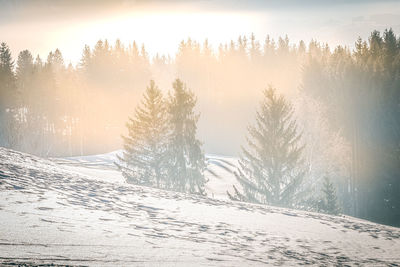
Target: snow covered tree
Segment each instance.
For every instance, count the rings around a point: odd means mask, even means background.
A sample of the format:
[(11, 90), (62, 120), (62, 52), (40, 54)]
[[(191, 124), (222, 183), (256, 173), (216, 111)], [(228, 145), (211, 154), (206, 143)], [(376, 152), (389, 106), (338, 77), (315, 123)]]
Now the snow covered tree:
[(231, 196), (231, 198), (243, 199), (250, 202), (290, 207), (296, 205), (300, 200), (303, 191), (301, 185), (306, 172), (303, 164), (302, 153), (304, 146), (300, 145), (300, 140), (301, 136), (298, 132), (296, 122), (293, 118), (293, 107), (281, 96), (277, 96), (274, 88), (270, 87), (264, 91), (264, 98), (259, 109), (256, 114), (256, 121), (255, 126), (249, 127), (248, 148), (242, 148), (243, 152), (239, 162), (240, 166), (235, 174), (244, 191), (239, 196), (236, 189), (236, 196)]
[(130, 118), (127, 124), (128, 132), (128, 136), (123, 136), (124, 146), (124, 152), (122, 157), (118, 157), (121, 163), (116, 164), (128, 182), (144, 185), (160, 187), (165, 187), (165, 171), (163, 166), (168, 128), (167, 127), (167, 112), (166, 107), (161, 90), (155, 85), (154, 81), (150, 81), (150, 85), (147, 88), (143, 96), (143, 100), (136, 110), (133, 118)]
[(170, 130), (168, 149), (167, 155), (168, 175), (168, 182), (171, 189), (176, 191), (199, 194), (205, 195), (204, 186), (206, 181), (204, 176), (205, 162), (205, 157), (201, 149), (201, 142), (196, 138), (197, 124), (199, 117), (194, 111), (196, 100), (194, 95), (178, 78), (173, 84), (173, 91), (170, 97), (168, 106)]
[(323, 198), (319, 201), (318, 210), (329, 214), (335, 215), (339, 214), (339, 210), (340, 211), (338, 206), (336, 192), (333, 184), (328, 177), (325, 177), (324, 180), (323, 188), (322, 190), (324, 194)]

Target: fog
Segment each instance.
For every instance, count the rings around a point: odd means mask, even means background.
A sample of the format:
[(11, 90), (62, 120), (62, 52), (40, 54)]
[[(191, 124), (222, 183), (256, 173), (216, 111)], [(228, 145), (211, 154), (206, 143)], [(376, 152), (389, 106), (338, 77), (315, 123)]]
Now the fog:
[[(179, 79), (187, 91), (195, 112), (190, 114), (192, 139), (196, 141), (197, 160), (204, 158), (202, 153), (242, 157), (251, 126), (264, 127), (256, 118), (265, 97), (263, 90), (270, 87), (293, 108), (293, 117), (300, 136), (296, 141), (304, 145), (301, 156), (306, 169), (303, 185), (315, 196), (321, 191), (323, 177), (332, 177), (343, 213), (395, 225), (399, 222), (398, 174), (399, 158), (399, 61), (400, 3), (392, 1), (306, 1), (301, 5), (292, 1), (251, 1), (248, 5), (236, 0), (226, 8), (227, 1), (78, 1), (36, 1), (0, 2), (0, 34), (1, 48), (0, 145), (44, 157), (68, 157), (103, 153), (121, 149), (127, 143), (120, 137), (129, 134), (126, 123), (135, 115), (151, 80), (160, 88), (166, 102), (171, 103), (174, 98), (173, 82)], [(199, 166), (205, 166), (204, 160)]]

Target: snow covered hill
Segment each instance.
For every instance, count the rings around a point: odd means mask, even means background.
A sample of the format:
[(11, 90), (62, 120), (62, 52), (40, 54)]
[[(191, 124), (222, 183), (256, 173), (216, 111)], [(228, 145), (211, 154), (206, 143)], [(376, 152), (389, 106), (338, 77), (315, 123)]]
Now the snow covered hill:
[[(117, 155), (122, 155), (122, 149), (104, 154), (54, 159), (57, 163), (64, 165), (70, 170), (83, 174), (94, 176), (99, 179), (101, 178), (107, 181), (112, 181), (121, 183), (125, 183), (124, 179), (119, 171), (117, 171), (114, 162), (118, 162)], [(236, 179), (234, 173), (238, 165), (238, 158), (224, 156), (207, 154), (206, 156), (207, 168), (205, 172), (206, 180), (208, 181), (206, 185), (206, 192), (209, 197), (220, 199), (228, 200), (227, 190), (232, 191), (232, 187), (234, 184), (237, 188), (241, 188)]]
[(233, 202), (166, 191), (126, 184), (118, 179), (107, 179), (106, 171), (115, 171), (105, 168), (104, 172), (79, 165), (68, 164), (65, 159), (63, 165), (22, 153), (0, 148), (0, 265), (37, 264), (73, 265), (140, 266), (240, 266), (313, 264), (322, 266), (345, 265), (400, 266), (400, 229), (347, 217), (339, 217), (272, 207)]

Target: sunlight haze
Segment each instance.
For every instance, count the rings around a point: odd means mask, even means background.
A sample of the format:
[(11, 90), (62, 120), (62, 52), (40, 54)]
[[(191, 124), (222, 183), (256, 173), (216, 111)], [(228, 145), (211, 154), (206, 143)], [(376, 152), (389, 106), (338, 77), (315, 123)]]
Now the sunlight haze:
[(400, 266), (400, 0), (0, 0), (0, 266), (216, 266), (220, 267), (273, 266)]
[[(313, 39), (333, 45), (343, 44), (354, 47), (354, 34), (366, 38), (373, 29), (383, 30), (387, 25), (396, 30), (400, 29), (400, 3), (393, 1), (333, 1), (301, 1), (301, 5), (293, 1), (234, 1), (229, 6), (227, 1), (86, 1), (82, 2), (72, 1), (45, 1), (0, 1), (5, 7), (0, 12), (0, 35), (12, 48), (12, 52), (15, 56), (28, 45), (34, 55), (39, 54), (43, 59), (55, 47), (60, 49), (67, 63), (78, 64), (85, 44), (93, 46), (98, 39), (107, 39), (112, 43), (119, 38), (126, 46), (135, 41), (140, 45), (144, 44), (151, 57), (157, 53), (172, 56), (176, 53), (179, 42), (188, 38), (202, 42), (207, 38), (215, 50), (219, 44), (228, 42), (236, 38), (238, 34), (254, 34), (262, 42), (268, 34), (276, 39), (287, 34), (293, 44), (303, 39), (306, 43)], [(289, 8), (284, 6), (284, 2), (296, 3)]]

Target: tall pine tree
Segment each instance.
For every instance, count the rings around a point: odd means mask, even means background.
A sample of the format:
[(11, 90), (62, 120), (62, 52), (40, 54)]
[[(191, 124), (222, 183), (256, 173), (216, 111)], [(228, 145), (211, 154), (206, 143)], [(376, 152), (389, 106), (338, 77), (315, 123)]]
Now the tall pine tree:
[(178, 191), (205, 195), (204, 185), (206, 181), (204, 176), (205, 164), (205, 158), (201, 148), (201, 142), (196, 138), (197, 124), (199, 117), (194, 111), (196, 100), (194, 95), (178, 78), (173, 84), (173, 91), (170, 97), (168, 110), (169, 114), (170, 131), (167, 158), (168, 174), (169, 184), (172, 189)]
[(166, 107), (162, 93), (155, 84), (154, 81), (151, 81), (145, 92), (141, 104), (137, 107), (133, 118), (130, 118), (127, 124), (128, 132), (128, 136), (123, 136), (124, 146), (124, 152), (122, 157), (118, 157), (120, 161), (117, 165), (128, 182), (150, 186), (165, 187), (165, 172), (164, 167), (167, 133), (167, 116)]
[(296, 122), (293, 118), (293, 110), (291, 105), (285, 100), (283, 96), (277, 96), (274, 88), (270, 87), (264, 91), (264, 98), (259, 109), (256, 114), (256, 121), (255, 126), (249, 127), (248, 148), (242, 148), (243, 152), (239, 162), (240, 167), (235, 175), (243, 188), (243, 193), (239, 193), (235, 188), (236, 195), (231, 198), (257, 203), (289, 207), (295, 206), (301, 200), (302, 182), (305, 175), (305, 171), (302, 158), (303, 146), (299, 144), (301, 136), (298, 132)]

